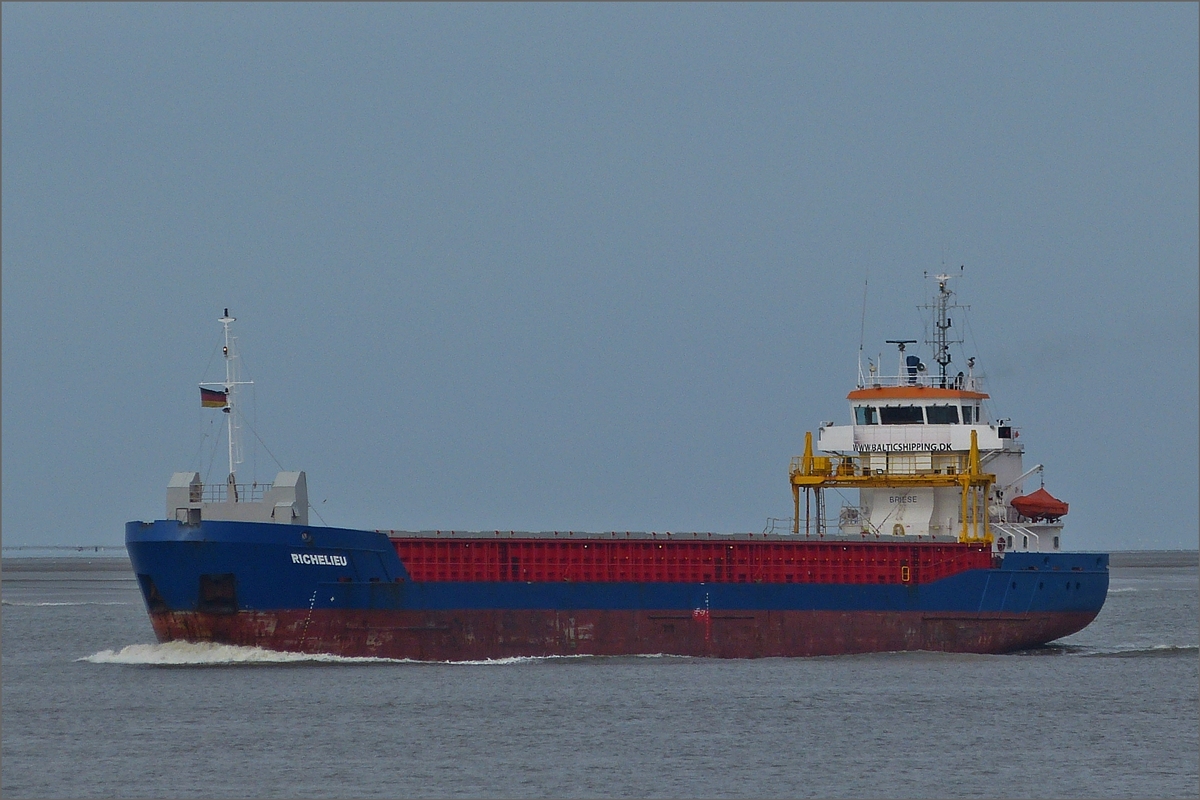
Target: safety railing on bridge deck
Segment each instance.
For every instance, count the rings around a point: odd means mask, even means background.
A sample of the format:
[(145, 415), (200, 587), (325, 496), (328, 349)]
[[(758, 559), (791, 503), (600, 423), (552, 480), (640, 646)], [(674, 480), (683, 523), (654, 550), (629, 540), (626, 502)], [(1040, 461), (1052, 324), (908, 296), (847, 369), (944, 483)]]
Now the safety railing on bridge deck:
[(864, 381), (859, 388), (916, 386), (932, 388), (941, 388), (979, 392), (984, 392), (984, 378), (980, 375), (948, 375), (944, 378), (927, 372), (919, 372), (915, 374), (887, 375), (876, 374), (863, 376)]
[[(274, 484), (253, 482), (249, 484), (235, 484), (237, 502), (258, 502), (262, 500), (266, 492), (272, 488)], [(228, 502), (228, 484), (203, 484), (199, 500), (205, 503), (223, 503)]]

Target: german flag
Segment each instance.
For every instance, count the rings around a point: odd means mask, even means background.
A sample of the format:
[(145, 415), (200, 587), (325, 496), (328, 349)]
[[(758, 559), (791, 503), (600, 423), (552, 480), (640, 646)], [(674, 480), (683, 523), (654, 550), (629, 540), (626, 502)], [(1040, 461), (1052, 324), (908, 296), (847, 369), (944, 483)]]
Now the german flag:
[(221, 408), (228, 406), (228, 397), (226, 391), (220, 391), (212, 390), (201, 387), (200, 390), (202, 407), (211, 408)]

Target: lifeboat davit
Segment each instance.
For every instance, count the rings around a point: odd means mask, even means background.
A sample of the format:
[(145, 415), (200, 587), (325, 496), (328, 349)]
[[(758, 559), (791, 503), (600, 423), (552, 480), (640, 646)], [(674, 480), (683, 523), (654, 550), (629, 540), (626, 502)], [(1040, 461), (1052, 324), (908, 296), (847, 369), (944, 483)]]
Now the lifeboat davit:
[(1038, 490), (1028, 495), (1024, 495), (1013, 498), (1010, 503), (1021, 515), (1033, 520), (1044, 520), (1053, 522), (1068, 513), (1068, 504), (1055, 498), (1043, 488), (1039, 488)]

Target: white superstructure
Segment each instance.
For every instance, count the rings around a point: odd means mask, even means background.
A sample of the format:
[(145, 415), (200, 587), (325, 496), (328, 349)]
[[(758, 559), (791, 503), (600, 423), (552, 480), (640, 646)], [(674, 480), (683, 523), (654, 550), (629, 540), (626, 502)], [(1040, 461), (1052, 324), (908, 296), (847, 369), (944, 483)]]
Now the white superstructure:
[[(822, 536), (899, 538), (954, 541), (989, 540), (997, 550), (1052, 551), (1060, 549), (1065, 507), (1050, 497), (1031, 518), (1022, 515), (1011, 503), (1015, 497), (1029, 511), (1029, 500), (1023, 497), (1025, 481), (1042, 470), (1041, 464), (1026, 470), (1018, 431), (1005, 420), (989, 420), (981, 378), (975, 374), (973, 357), (967, 361), (967, 372), (950, 373), (950, 329), (953, 292), (948, 288), (949, 276), (938, 275), (938, 292), (929, 308), (934, 312), (932, 345), (938, 374), (930, 374), (919, 358), (904, 351), (914, 340), (891, 340), (899, 349), (900, 367), (895, 375), (880, 375), (879, 364), (871, 363), (865, 376), (860, 369), (858, 386), (848, 395), (852, 425), (823, 424), (818, 432), (817, 449), (829, 455), (813, 457), (810, 443), (804, 456), (793, 459), (792, 480), (796, 501), (794, 532)], [(836, 521), (826, 519), (826, 492), (836, 490), (842, 505)], [(801, 516), (800, 491), (805, 492), (805, 514)]]

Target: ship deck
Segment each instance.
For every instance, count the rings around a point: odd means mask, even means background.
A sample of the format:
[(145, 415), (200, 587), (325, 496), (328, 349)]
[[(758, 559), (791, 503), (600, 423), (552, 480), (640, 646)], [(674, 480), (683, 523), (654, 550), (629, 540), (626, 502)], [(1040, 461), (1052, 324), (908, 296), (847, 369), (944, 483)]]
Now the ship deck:
[(904, 539), (872, 534), (848, 536), (833, 532), (837, 530), (831, 521), (824, 535), (784, 532), (755, 533), (620, 531), (597, 532), (579, 531), (524, 531), (502, 530), (475, 531), (457, 530), (429, 530), (413, 531), (376, 529), (377, 533), (387, 534), (391, 540), (424, 539), (465, 540), (554, 540), (577, 541), (623, 541), (627, 540), (695, 542), (702, 541), (729, 542), (779, 542), (904, 544), (909, 545), (958, 543), (955, 537), (908, 537)]

